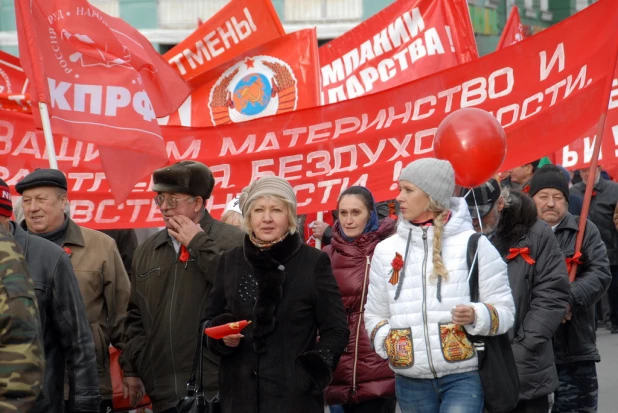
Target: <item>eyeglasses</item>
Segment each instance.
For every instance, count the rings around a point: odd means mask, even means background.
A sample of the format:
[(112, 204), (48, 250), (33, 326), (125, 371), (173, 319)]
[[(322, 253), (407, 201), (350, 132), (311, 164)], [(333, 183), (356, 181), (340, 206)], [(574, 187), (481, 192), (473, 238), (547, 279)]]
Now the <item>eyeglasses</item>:
[(158, 195), (154, 197), (154, 202), (155, 202), (157, 206), (162, 207), (165, 202), (167, 202), (167, 205), (171, 208), (169, 209), (173, 209), (177, 208), (180, 203), (190, 200), (192, 201), (195, 200), (195, 197), (190, 197), (182, 199), (179, 199), (175, 197), (167, 197), (167, 198), (163, 195)]

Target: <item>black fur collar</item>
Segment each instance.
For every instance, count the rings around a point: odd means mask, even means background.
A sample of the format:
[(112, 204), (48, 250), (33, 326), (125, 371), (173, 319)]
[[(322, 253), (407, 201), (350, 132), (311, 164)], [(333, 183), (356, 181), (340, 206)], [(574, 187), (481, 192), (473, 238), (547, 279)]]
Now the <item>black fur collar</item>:
[(504, 208), (501, 214), (500, 221), (496, 230), (495, 235), (492, 240), (493, 244), (503, 257), (509, 253), (509, 249), (515, 247), (520, 240), (525, 237), (537, 220), (537, 210), (533, 200), (527, 195), (515, 190), (510, 191), (511, 202), (509, 206)]
[(272, 333), (276, 325), (275, 314), (278, 305), (281, 301), (286, 274), (285, 264), (298, 252), (302, 244), (301, 237), (297, 233), (288, 236), (280, 242), (265, 250), (261, 250), (251, 242), (249, 236), (245, 236), (243, 251), (245, 259), (253, 271), (257, 284), (256, 300), (254, 306), (254, 320), (252, 333), (254, 350), (258, 353), (266, 352), (265, 338)]

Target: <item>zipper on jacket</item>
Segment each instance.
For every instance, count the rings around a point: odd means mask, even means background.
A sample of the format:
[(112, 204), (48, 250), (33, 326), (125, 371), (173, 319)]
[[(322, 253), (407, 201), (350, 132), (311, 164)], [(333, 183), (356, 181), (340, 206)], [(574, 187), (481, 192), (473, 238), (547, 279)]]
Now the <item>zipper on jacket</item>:
[(425, 340), (427, 351), (429, 366), (433, 374), (436, 379), (438, 378), (436, 371), (434, 367), (432, 358), (430, 342), (429, 338), (427, 308), (426, 295), (427, 297), (426, 284), (426, 270), (428, 254), (427, 232), (427, 228), (423, 228), (423, 235), (422, 237), (424, 245), (424, 256), (422, 266), (422, 276), (423, 294), (422, 309), (424, 330)]
[(365, 297), (367, 286), (368, 275), (370, 267), (370, 260), (369, 256), (366, 256), (366, 266), (362, 290), (360, 312), (357, 325), (356, 332), (354, 353), (353, 376), (353, 381), (352, 390), (355, 394), (357, 390), (357, 368), (358, 358), (359, 338), (361, 326), (364, 310)]
[[(177, 379), (177, 375), (175, 367), (174, 354), (172, 341), (173, 337), (172, 326), (174, 325), (173, 312), (173, 307), (174, 303), (176, 282), (177, 274), (178, 260), (180, 252), (178, 252), (178, 256), (176, 258), (176, 262), (174, 265), (174, 279), (173, 284), (172, 295), (170, 303), (170, 325), (169, 329), (170, 345), (170, 349), (171, 359), (174, 377), (174, 387), (176, 395), (176, 399), (180, 402), (180, 397), (178, 392)], [(198, 361), (202, 363), (202, 360)]]

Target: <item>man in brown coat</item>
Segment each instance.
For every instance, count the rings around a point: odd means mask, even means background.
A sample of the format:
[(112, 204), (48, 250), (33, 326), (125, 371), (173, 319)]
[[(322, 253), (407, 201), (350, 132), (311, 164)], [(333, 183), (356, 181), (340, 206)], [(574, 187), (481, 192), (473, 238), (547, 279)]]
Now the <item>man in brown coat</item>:
[(70, 258), (85, 306), (87, 318), (94, 342), (98, 368), (99, 388), (102, 399), (101, 412), (106, 413), (112, 412), (112, 391), (109, 360), (109, 344), (121, 349), (124, 338), (123, 328), (130, 291), (129, 280), (114, 240), (105, 234), (79, 226), (64, 213), (67, 202), (67, 179), (61, 171), (49, 169), (37, 169), (18, 182), (15, 188), (21, 194), (25, 220), (20, 224), (28, 232), (48, 240), (63, 248)]
[[(178, 402), (187, 395), (187, 383), (190, 377), (198, 338), (201, 334), (200, 321), (203, 317), (208, 295), (213, 286), (219, 258), (225, 251), (242, 244), (244, 235), (239, 229), (213, 219), (204, 206), (214, 187), (214, 176), (204, 164), (192, 161), (184, 161), (158, 170), (153, 173), (153, 190), (158, 193), (154, 200), (160, 208), (166, 228), (148, 238), (136, 251), (131, 272), (131, 295), (125, 327), (127, 341), (120, 360), (125, 377), (125, 388), (134, 406), (146, 391), (152, 401), (154, 413), (175, 412)], [(218, 385), (218, 359), (207, 353), (204, 362), (204, 379), (208, 397), (216, 396)]]

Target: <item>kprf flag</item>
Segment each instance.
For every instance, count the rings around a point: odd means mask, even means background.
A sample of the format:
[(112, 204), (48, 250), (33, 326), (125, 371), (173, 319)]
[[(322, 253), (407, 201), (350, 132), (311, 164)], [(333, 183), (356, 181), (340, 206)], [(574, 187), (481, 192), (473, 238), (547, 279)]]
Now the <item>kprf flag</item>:
[(466, 0), (399, 0), (348, 32), (319, 48), (322, 83), (323, 100), (325, 104), (337, 102), (381, 91), (472, 60), (478, 57), (474, 34)]
[(202, 24), (190, 35), (186, 39), (164, 54), (164, 58), (187, 80), (206, 72), (248, 50), (285, 34), (283, 27), (272, 4), (271, 0), (232, 0), (222, 8), (212, 17)]
[(0, 50), (0, 109), (9, 110), (14, 110), (22, 112), (30, 112), (29, 96), (27, 96), (28, 80), (25, 71), (24, 71), (18, 58)]
[(191, 89), (153, 48), (149, 41), (135, 29), (120, 19), (109, 16), (92, 6), (85, 0), (15, 0), (20, 54), (23, 66), (31, 82), (31, 94), (37, 126), (41, 126), (37, 105), (40, 101), (48, 105), (53, 133), (98, 144), (103, 165), (115, 199), (124, 199), (137, 181), (167, 161), (166, 150), (156, 118), (169, 115), (186, 99)]
[(166, 119), (159, 120), (161, 124), (201, 127), (214, 126), (241, 122), (319, 105), (319, 72), (317, 52), (317, 39), (315, 29), (306, 29), (283, 36), (250, 50), (210, 71), (192, 79), (189, 83), (195, 88), (188, 99), (175, 114)]
[(508, 19), (502, 33), (497, 46), (496, 51), (516, 43), (522, 40), (526, 37), (522, 23), (520, 17), (517, 6), (513, 6)]

